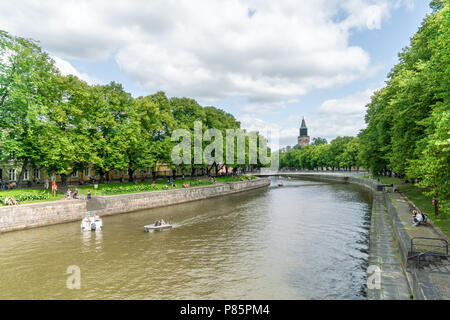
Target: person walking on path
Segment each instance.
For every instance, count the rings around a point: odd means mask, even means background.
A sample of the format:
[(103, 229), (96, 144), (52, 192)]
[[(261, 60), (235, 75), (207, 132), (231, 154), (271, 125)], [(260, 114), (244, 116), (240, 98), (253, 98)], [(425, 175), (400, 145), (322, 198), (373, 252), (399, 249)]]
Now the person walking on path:
[(91, 190), (88, 190), (87, 195), (87, 199), (90, 200), (91, 198)]
[(439, 206), (438, 199), (434, 198), (432, 201), (433, 206), (434, 204), (435, 214), (435, 218), (437, 218), (439, 213), (438, 210), (439, 212)]

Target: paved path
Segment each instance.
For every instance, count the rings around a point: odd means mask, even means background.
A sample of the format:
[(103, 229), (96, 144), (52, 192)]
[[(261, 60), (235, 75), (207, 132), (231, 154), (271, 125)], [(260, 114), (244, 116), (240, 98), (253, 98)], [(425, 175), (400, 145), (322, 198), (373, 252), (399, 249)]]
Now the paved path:
[[(430, 297), (439, 297), (443, 299), (450, 300), (450, 269), (449, 260), (443, 262), (431, 265), (417, 271), (420, 278), (424, 286), (428, 288), (430, 293)], [(412, 204), (409, 200), (399, 193), (390, 193), (389, 195), (395, 205), (400, 218), (410, 238), (416, 237), (437, 238), (443, 239), (450, 242), (448, 238), (440, 232), (436, 231), (431, 225), (421, 225), (417, 227), (413, 225), (410, 211)], [(443, 242), (421, 240), (416, 247), (419, 251), (426, 251), (432, 249), (436, 251), (443, 252), (443, 249), (435, 249), (437, 244), (438, 246)]]
[(381, 281), (379, 289), (368, 289), (368, 299), (375, 300), (409, 300), (411, 294), (404, 269), (400, 261), (400, 257), (398, 253), (398, 249), (393, 238), (392, 229), (389, 217), (384, 205), (383, 194), (376, 192), (374, 196), (371, 221), (371, 227), (369, 247), (369, 266), (377, 265), (381, 270)]

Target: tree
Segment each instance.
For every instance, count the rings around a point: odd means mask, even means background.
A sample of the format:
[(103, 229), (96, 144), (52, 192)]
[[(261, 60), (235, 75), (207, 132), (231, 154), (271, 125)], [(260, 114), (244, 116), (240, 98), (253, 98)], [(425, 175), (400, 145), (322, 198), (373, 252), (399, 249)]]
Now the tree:
[(311, 144), (312, 145), (321, 145), (326, 144), (328, 143), (326, 139), (325, 138), (317, 137), (318, 138), (313, 138), (313, 140)]
[(35, 129), (45, 127), (45, 120), (48, 115), (45, 106), (51, 100), (55, 86), (55, 77), (59, 74), (51, 58), (32, 40), (11, 36), (7, 32), (0, 30), (0, 120), (1, 144), (0, 158), (4, 161), (12, 160), (22, 164), (22, 169), (18, 177), (19, 184), (23, 177), (24, 170), (34, 157), (38, 146), (42, 142), (35, 139), (34, 133)]

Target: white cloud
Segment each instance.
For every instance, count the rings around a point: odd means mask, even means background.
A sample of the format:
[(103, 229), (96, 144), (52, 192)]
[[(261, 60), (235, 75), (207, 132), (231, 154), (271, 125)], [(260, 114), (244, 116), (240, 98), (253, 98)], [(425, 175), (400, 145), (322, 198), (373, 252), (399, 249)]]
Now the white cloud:
[(50, 57), (55, 61), (55, 65), (60, 71), (62, 75), (75, 75), (75, 76), (91, 85), (99, 84), (102, 82), (96, 78), (87, 74), (88, 73), (81, 73), (69, 62), (58, 57), (54, 56)]
[(343, 2), (343, 6), (349, 14), (347, 18), (340, 24), (344, 29), (348, 29), (353, 27), (360, 28), (376, 29), (380, 29), (382, 20), (389, 17), (390, 13), (390, 4), (386, 1), (379, 1), (357, 0), (348, 0)]
[(268, 122), (250, 115), (245, 115), (237, 118), (237, 120), (241, 122), (241, 128), (245, 129), (249, 132), (254, 131), (258, 132), (269, 139), (268, 146), (274, 150), (277, 150), (281, 147), (289, 144), (292, 145), (291, 140), (296, 139), (298, 133), (298, 129), (294, 128), (285, 128), (278, 124)]
[[(90, 1), (66, 1), (0, 0), (0, 28), (15, 34), (40, 40), (45, 49), (64, 59), (102, 60), (112, 56), (128, 77), (149, 93), (164, 89), (170, 96), (187, 96), (207, 101), (229, 97), (243, 97), (251, 104), (264, 103), (267, 113), (270, 105), (276, 107), (307, 93), (316, 88), (328, 88), (354, 81), (368, 74), (372, 69), (369, 54), (359, 47), (348, 45), (351, 29), (376, 29), (381, 27), (382, 21), (389, 17), (389, 11), (395, 6), (386, 0), (328, 0), (282, 1), (204, 0), (193, 1), (183, 0), (171, 2), (159, 0), (113, 1), (100, 0)], [(334, 21), (337, 15), (343, 17), (339, 22)], [(60, 66), (69, 70), (71, 66)]]
[[(364, 118), (366, 110), (366, 106), (370, 101), (371, 96), (375, 90), (368, 89), (364, 91), (355, 93), (339, 99), (331, 99), (324, 102), (317, 108), (314, 116), (305, 120), (308, 128), (308, 134), (312, 137), (319, 137), (326, 138), (329, 142), (338, 136), (356, 136), (360, 130), (365, 128), (365, 123)], [(296, 116), (290, 117), (300, 126), (301, 117)]]

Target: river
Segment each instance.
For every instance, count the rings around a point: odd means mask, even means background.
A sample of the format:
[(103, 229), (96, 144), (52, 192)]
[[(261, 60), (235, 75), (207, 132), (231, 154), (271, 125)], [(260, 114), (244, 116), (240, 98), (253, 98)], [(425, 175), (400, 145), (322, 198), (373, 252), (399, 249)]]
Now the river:
[[(56, 225), (34, 229), (0, 234), (0, 299), (365, 299), (371, 203), (371, 194), (355, 185), (298, 179), (272, 179), (270, 187), (239, 194), (126, 214), (103, 217), (104, 230), (97, 232), (81, 232), (79, 222)], [(160, 218), (169, 219), (175, 227), (167, 231), (149, 233), (143, 232), (143, 226)], [(67, 273), (69, 266), (79, 270), (81, 289), (69, 289), (66, 284), (71, 274)], [(283, 181), (284, 186), (278, 187), (278, 181)]]

